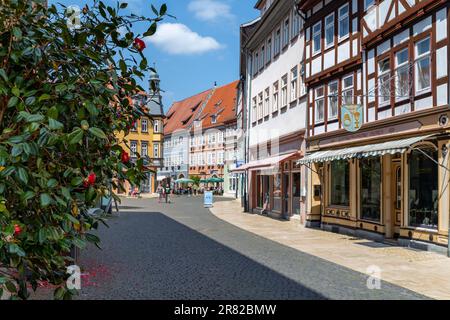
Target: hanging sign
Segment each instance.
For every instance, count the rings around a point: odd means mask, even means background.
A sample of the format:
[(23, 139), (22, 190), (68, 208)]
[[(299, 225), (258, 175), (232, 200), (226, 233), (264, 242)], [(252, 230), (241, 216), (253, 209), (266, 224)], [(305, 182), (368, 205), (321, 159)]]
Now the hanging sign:
[(342, 125), (344, 129), (350, 132), (355, 132), (359, 130), (363, 123), (363, 116), (364, 112), (363, 105), (351, 104), (353, 105), (342, 105), (341, 110), (341, 119)]

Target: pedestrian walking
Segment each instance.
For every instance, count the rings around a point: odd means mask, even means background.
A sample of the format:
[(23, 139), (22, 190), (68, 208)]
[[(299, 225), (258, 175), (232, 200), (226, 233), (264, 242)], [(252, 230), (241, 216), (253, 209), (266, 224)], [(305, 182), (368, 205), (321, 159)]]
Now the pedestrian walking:
[(169, 185), (167, 185), (165, 189), (165, 197), (166, 203), (170, 203), (170, 195), (171, 189)]
[(157, 190), (158, 195), (159, 195), (158, 199), (158, 203), (162, 203), (161, 202), (164, 196), (164, 189), (161, 184), (159, 184)]

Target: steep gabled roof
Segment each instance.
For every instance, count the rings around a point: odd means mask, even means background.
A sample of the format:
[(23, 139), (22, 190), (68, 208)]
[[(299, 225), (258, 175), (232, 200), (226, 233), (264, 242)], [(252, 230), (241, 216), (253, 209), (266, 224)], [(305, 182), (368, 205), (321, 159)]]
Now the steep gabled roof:
[[(198, 119), (202, 119), (202, 128), (204, 129), (219, 126), (234, 120), (236, 119), (236, 112), (235, 112), (237, 93), (237, 87), (238, 81), (234, 81), (221, 87), (216, 88), (214, 92), (200, 115), (195, 118)], [(216, 116), (216, 123), (212, 123), (211, 120), (213, 116)]]
[(209, 89), (205, 91), (180, 101), (174, 102), (166, 114), (167, 114), (166, 118), (164, 122), (164, 134), (166, 135), (170, 134), (176, 130), (180, 129), (184, 129), (188, 128), (194, 118), (192, 115), (197, 109), (198, 105), (205, 102), (212, 89)]

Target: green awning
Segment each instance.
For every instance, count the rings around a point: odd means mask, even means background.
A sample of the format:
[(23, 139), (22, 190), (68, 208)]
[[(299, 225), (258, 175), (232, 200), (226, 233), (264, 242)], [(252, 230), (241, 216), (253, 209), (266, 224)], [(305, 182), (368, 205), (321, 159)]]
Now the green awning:
[(414, 144), (432, 136), (430, 134), (425, 136), (419, 136), (403, 139), (374, 144), (330, 150), (318, 151), (307, 155), (297, 162), (299, 164), (315, 163), (355, 158), (378, 156), (389, 154), (403, 153)]

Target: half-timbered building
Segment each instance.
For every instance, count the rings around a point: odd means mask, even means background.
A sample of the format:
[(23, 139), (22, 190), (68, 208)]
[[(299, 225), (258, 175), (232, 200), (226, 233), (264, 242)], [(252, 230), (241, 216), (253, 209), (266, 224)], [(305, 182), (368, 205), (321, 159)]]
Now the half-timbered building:
[(430, 249), (444, 250), (448, 240), (450, 191), (448, 184), (450, 175), (448, 150), (449, 142), (449, 33), (449, 2), (444, 0), (368, 0), (336, 1), (306, 0), (299, 3), (300, 8), (308, 17), (305, 25), (306, 31), (305, 77), (308, 88), (308, 153), (300, 162), (310, 168), (309, 172), (307, 217), (309, 224), (321, 226), (325, 229), (348, 233)]

